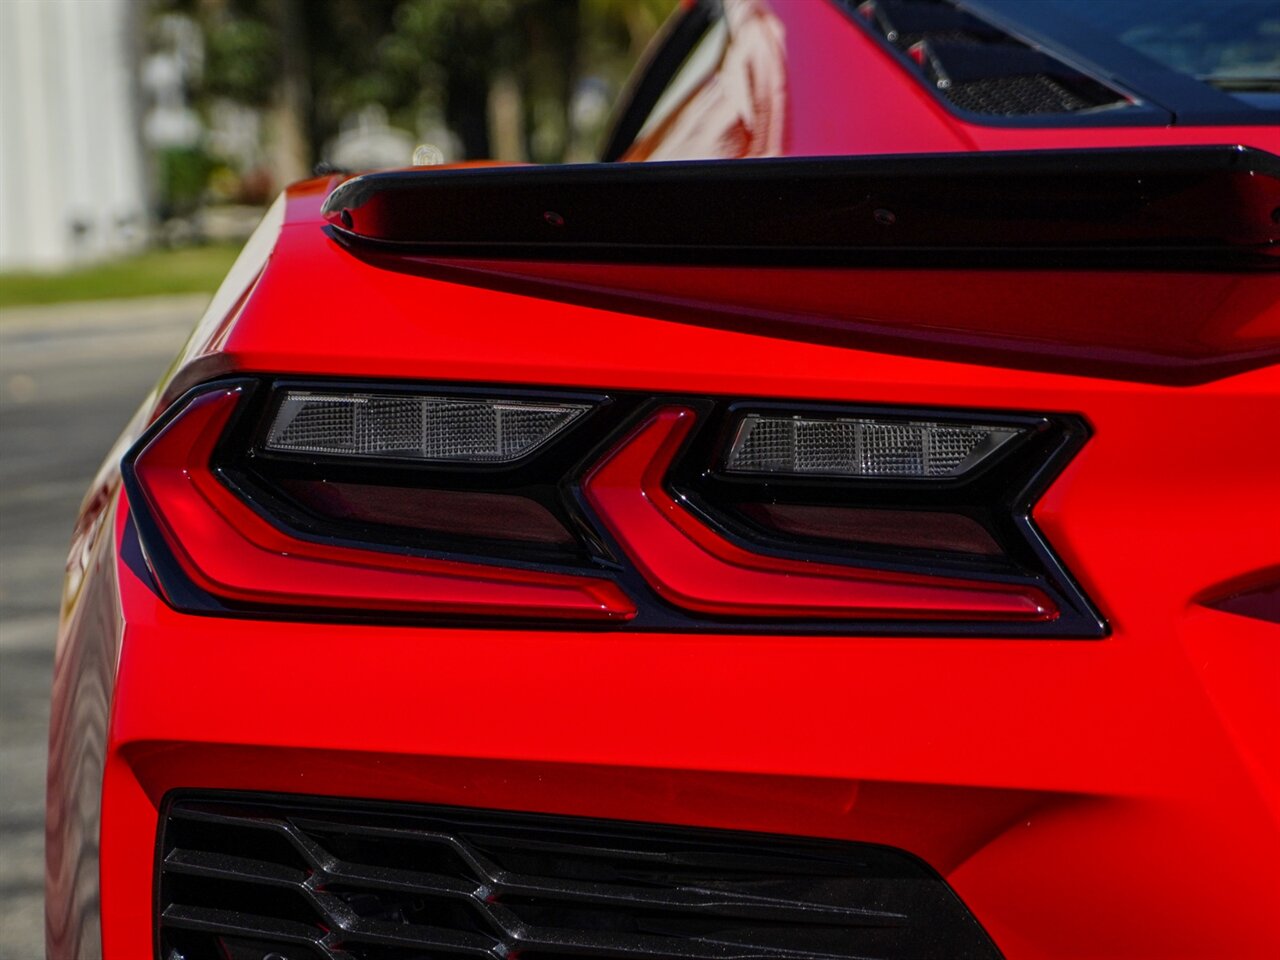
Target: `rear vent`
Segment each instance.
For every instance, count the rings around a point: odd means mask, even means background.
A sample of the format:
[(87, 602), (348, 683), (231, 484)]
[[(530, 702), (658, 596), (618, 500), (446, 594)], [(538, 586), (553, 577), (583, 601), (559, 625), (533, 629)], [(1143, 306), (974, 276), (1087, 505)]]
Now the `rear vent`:
[(922, 77), (960, 110), (981, 115), (1012, 116), (1075, 113), (1083, 111), (1124, 106), (1131, 102), (1127, 97), (1046, 52), (1034, 48), (1001, 29), (961, 9), (948, 0), (868, 0), (855, 6), (860, 19), (870, 30), (904, 53)]
[(872, 845), (567, 818), (400, 805), (225, 795), (172, 802), (162, 822), (158, 940), (161, 960), (260, 959), (423, 960), (470, 957), (554, 960), (571, 957), (839, 960), (843, 958), (989, 958), (1000, 954), (942, 879), (910, 855)]

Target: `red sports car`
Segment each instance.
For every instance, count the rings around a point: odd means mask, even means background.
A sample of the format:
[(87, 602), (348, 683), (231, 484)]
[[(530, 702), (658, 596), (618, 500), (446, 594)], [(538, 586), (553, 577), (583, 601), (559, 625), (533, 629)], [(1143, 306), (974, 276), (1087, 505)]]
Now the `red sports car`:
[(56, 666), (49, 768), (47, 943), (50, 958), (281, 960), (656, 958), (1280, 957), (1280, 158), (1280, 7), (1246, 0), (731, 0), (683, 4), (630, 85), (600, 164), (410, 169), (298, 183), (273, 206), (173, 366), (126, 430), (85, 500), (70, 556)]

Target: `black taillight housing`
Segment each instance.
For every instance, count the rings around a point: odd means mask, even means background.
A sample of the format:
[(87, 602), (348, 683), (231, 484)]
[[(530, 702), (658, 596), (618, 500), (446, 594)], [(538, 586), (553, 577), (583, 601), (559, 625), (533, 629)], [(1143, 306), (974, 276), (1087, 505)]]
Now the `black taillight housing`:
[(635, 630), (1086, 637), (1102, 635), (1105, 625), (1046, 544), (1030, 517), (1032, 505), (1089, 433), (1080, 417), (577, 390), (247, 377), (197, 387), (164, 415), (126, 458), (125, 477), (140, 540), (158, 586), (173, 605), (198, 612), (524, 624), (567, 622), (598, 628)]

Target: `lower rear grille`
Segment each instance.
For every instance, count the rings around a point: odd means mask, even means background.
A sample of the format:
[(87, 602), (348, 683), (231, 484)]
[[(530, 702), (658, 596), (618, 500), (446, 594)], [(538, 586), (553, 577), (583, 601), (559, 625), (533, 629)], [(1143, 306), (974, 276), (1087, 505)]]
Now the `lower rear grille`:
[(297, 798), (220, 794), (171, 800), (161, 821), (157, 942), (162, 960), (315, 960), (430, 960), (463, 957), (551, 960), (568, 957), (835, 960), (842, 958), (998, 958), (998, 951), (944, 881), (920, 861), (900, 851), (866, 844), (501, 812)]

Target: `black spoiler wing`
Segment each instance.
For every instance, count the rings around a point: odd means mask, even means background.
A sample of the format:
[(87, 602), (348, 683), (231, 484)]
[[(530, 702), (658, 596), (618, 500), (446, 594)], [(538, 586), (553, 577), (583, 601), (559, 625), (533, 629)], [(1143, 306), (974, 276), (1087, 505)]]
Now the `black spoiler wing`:
[(1126, 149), (494, 167), (434, 170), (428, 168), (361, 175), (338, 186), (325, 201), (323, 212), (335, 235), (346, 242), (435, 257), (694, 264), (1115, 267), (1169, 269), (1275, 269), (1280, 266), (1280, 157), (1257, 149), (1228, 145)]

